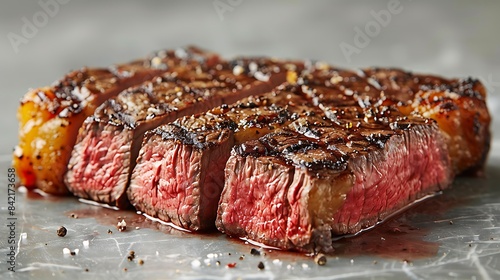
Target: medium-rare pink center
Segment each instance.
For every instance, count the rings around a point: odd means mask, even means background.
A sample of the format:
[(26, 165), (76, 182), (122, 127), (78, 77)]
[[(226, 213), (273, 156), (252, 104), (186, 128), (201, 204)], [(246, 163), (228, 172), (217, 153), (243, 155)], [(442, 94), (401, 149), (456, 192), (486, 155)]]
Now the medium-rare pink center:
[(374, 153), (371, 157), (354, 159), (351, 165), (356, 178), (352, 190), (347, 194), (346, 202), (334, 217), (334, 221), (338, 226), (339, 233), (352, 233), (373, 224), (407, 205), (411, 202), (424, 196), (438, 191), (441, 186), (446, 186), (449, 182), (449, 162), (443, 159), (444, 152), (442, 147), (441, 138), (424, 130), (412, 131), (387, 143), (385, 152)]
[(287, 188), (290, 178), (287, 170), (283, 168), (269, 172), (270, 165), (263, 161), (249, 160), (245, 158), (241, 158), (241, 160), (232, 161), (228, 162), (226, 169), (226, 178), (230, 178), (226, 186), (228, 193), (226, 198), (228, 203), (225, 213), (222, 213), (224, 223), (229, 227), (236, 225), (248, 233), (250, 238), (259, 239), (255, 236), (265, 232), (267, 240), (278, 242), (286, 239), (287, 222), (287, 218), (289, 214), (287, 202)]
[(213, 228), (220, 194), (224, 185), (224, 167), (229, 155), (232, 145), (232, 141), (225, 141), (218, 146), (205, 149), (200, 149), (171, 140), (158, 142), (148, 140), (148, 148), (143, 150), (133, 174), (128, 194), (130, 200), (136, 208), (148, 214), (173, 223), (187, 229), (197, 230)]
[(198, 188), (192, 183), (194, 177), (199, 177), (199, 172), (196, 166), (200, 161), (196, 159), (200, 156), (184, 145), (176, 145), (172, 142), (166, 142), (161, 145), (151, 145), (147, 152), (142, 155), (141, 161), (136, 168), (141, 171), (136, 173), (136, 177), (131, 187), (134, 194), (133, 203), (135, 206), (140, 200), (142, 205), (149, 205), (154, 212), (150, 213), (149, 209), (143, 209), (145, 212), (164, 220), (173, 222), (180, 225), (185, 228), (189, 228), (188, 220), (190, 216), (197, 215), (199, 208), (195, 200), (198, 195)]
[(93, 193), (103, 201), (107, 203), (116, 200), (124, 188), (115, 188), (116, 185), (125, 186), (128, 179), (128, 164), (130, 153), (130, 146), (132, 143), (132, 132), (125, 133), (111, 125), (107, 125), (101, 131), (89, 133), (79, 144), (79, 150), (82, 154), (81, 160), (77, 161), (72, 170), (73, 174), (70, 178), (73, 193)]
[(378, 149), (365, 153), (351, 155), (346, 172), (333, 175), (321, 175), (302, 167), (295, 167), (279, 161), (271, 166), (268, 157), (232, 156), (226, 167), (226, 184), (219, 211), (218, 227), (231, 235), (247, 237), (266, 244), (283, 248), (303, 248), (316, 245), (326, 250), (331, 250), (331, 235), (355, 233), (362, 229), (373, 225), (421, 197), (434, 193), (449, 184), (451, 176), (449, 159), (438, 130), (434, 127), (415, 127), (400, 135), (392, 136), (385, 145), (385, 149)]

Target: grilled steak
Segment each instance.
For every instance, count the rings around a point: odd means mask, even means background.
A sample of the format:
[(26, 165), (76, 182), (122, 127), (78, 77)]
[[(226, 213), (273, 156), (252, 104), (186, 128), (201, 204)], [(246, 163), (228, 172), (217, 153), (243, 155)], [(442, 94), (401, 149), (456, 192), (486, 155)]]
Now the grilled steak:
[(217, 228), (231, 236), (247, 238), (280, 248), (311, 252), (332, 252), (332, 235), (355, 233), (364, 228), (369, 227), (417, 199), (448, 186), (452, 178), (449, 157), (439, 129), (433, 121), (412, 117), (408, 118), (388, 107), (381, 106), (372, 108), (349, 107), (337, 108), (338, 114), (334, 121), (318, 116), (300, 118), (287, 127), (256, 140), (249, 141), (236, 147), (228, 161), (225, 172), (226, 181), (218, 211)]
[(21, 184), (29, 188), (37, 187), (46, 192), (54, 194), (66, 194), (68, 191), (63, 182), (63, 176), (66, 170), (71, 151), (75, 143), (78, 130), (87, 116), (91, 115), (99, 105), (128, 87), (139, 84), (157, 75), (178, 67), (182, 67), (188, 61), (207, 60), (214, 63), (218, 60), (217, 56), (200, 50), (193, 47), (185, 49), (180, 49), (176, 51), (161, 51), (146, 59), (136, 61), (103, 69), (90, 69), (86, 68), (72, 72), (52, 86), (32, 90), (25, 95), (18, 111), (18, 118), (20, 122), (19, 143), (15, 148), (13, 165), (18, 172)]
[(409, 73), (398, 69), (366, 68), (357, 72), (333, 68), (325, 64), (257, 58), (238, 58), (229, 62), (220, 60), (216, 55), (191, 47), (174, 51), (162, 51), (146, 59), (105, 69), (84, 69), (71, 73), (52, 86), (28, 92), (22, 101), (18, 116), (21, 124), (20, 141), (14, 152), (14, 164), (23, 185), (55, 194), (67, 194), (66, 183), (74, 195), (125, 208), (131, 203), (138, 210), (193, 231), (216, 228), (232, 236), (253, 239), (272, 246), (308, 252), (332, 252), (332, 236), (354, 233), (369, 227), (422, 197), (447, 187), (455, 174), (480, 173), (487, 157), (490, 141), (490, 117), (485, 103), (486, 93), (480, 82), (473, 79), (450, 79)]
[(66, 176), (66, 183), (70, 191), (77, 196), (124, 208), (129, 205), (125, 192), (129, 181), (129, 175), (135, 165), (135, 161), (141, 144), (144, 132), (180, 117), (206, 111), (224, 103), (233, 102), (247, 96), (268, 91), (284, 80), (284, 63), (272, 62), (277, 70), (268, 68), (271, 60), (260, 58), (254, 60), (222, 62), (208, 69), (199, 65), (195, 67), (187, 67), (145, 83), (138, 87), (128, 90), (109, 100), (97, 109), (94, 115), (88, 118), (80, 131), (76, 146), (73, 151)]
[(202, 114), (186, 117), (147, 133), (131, 179), (128, 196), (133, 206), (140, 211), (190, 230), (201, 230), (213, 228), (214, 224), (218, 200), (224, 184), (224, 168), (232, 147), (236, 144), (262, 136), (296, 119), (302, 112), (314, 113), (314, 107), (304, 95), (289, 90), (285, 85), (275, 91), (262, 96), (248, 98), (229, 106), (225, 105)]

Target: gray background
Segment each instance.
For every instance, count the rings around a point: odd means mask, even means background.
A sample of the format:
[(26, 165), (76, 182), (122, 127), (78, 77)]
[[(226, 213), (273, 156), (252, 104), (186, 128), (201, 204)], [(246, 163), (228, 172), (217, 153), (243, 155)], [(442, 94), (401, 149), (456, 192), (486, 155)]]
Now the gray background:
[[(339, 47), (340, 43), (354, 44), (355, 27), (363, 29), (374, 20), (371, 13), (386, 9), (389, 0), (371, 1), (307, 1), (293, 0), (259, 1), (243, 0), (241, 4), (219, 16), (213, 5), (214, 1), (86, 1), (70, 0), (42, 27), (16, 53), (8, 37), (10, 32), (22, 35), (23, 17), (32, 22), (32, 17), (43, 10), (37, 1), (13, 1), (0, 1), (0, 135), (0, 167), (3, 175), (9, 164), (11, 151), (16, 142), (17, 124), (15, 113), (19, 100), (28, 89), (48, 85), (69, 71), (84, 66), (103, 67), (143, 56), (154, 50), (193, 44), (218, 52), (227, 57), (238, 55), (265, 55), (286, 58), (313, 58), (344, 67), (392, 66), (420, 72), (462, 77), (472, 76), (481, 78), (489, 90), (489, 106), (493, 116), (500, 108), (500, 34), (500, 1), (421, 1), (401, 0), (402, 13), (393, 15), (389, 23), (363, 48), (348, 61)], [(229, 242), (224, 235), (206, 237), (181, 233), (148, 221), (138, 230), (110, 235), (105, 233), (112, 223), (106, 220), (106, 212), (102, 208), (79, 203), (73, 198), (43, 198), (33, 195), (18, 193), (17, 200), (19, 221), (17, 234), (25, 233), (17, 258), (19, 273), (6, 273), (4, 259), (7, 249), (3, 225), (0, 243), (0, 278), (29, 279), (59, 278), (146, 279), (164, 278), (203, 279), (248, 279), (301, 278), (313, 276), (317, 279), (346, 278), (387, 279), (498, 279), (500, 275), (500, 241), (499, 212), (500, 149), (494, 140), (487, 171), (487, 178), (458, 178), (451, 189), (435, 199), (424, 202), (419, 210), (411, 209), (402, 217), (427, 232), (424, 240), (440, 244), (436, 256), (408, 263), (372, 255), (330, 257), (326, 267), (317, 267), (311, 259), (295, 254), (273, 254), (240, 262), (237, 256), (249, 253), (249, 246), (236, 242)], [(206, 261), (208, 252), (233, 252), (232, 256), (224, 255), (220, 260), (224, 263), (239, 262), (236, 270), (213, 267), (192, 268), (192, 260)], [(142, 268), (126, 261), (126, 255), (133, 248), (147, 262)], [(70, 228), (69, 235), (63, 239), (55, 238), (55, 231), (61, 223)], [(63, 247), (80, 248), (80, 255), (75, 257), (62, 256)], [(96, 218), (68, 218), (73, 211), (87, 213)], [(258, 260), (266, 262), (266, 271), (258, 272), (256, 268)], [(133, 212), (124, 213), (112, 211), (110, 215), (127, 215), (137, 217)], [(271, 263), (274, 258), (283, 259), (283, 267)], [(2, 213), (6, 212), (4, 195), (0, 195)], [(82, 248), (82, 240), (90, 240), (90, 248)], [(0, 176), (2, 187), (7, 184), (6, 176)], [(500, 125), (494, 118), (493, 129)], [(449, 208), (434, 210), (449, 204)]]
[[(44, 9), (35, 1), (0, 1), (0, 47), (1, 75), (0, 130), (2, 134), (1, 154), (9, 153), (16, 142), (17, 124), (15, 113), (19, 100), (28, 89), (50, 84), (71, 70), (86, 66), (105, 66), (143, 56), (154, 50), (193, 44), (216, 51), (227, 57), (235, 55), (266, 55), (287, 58), (310, 58), (322, 60), (342, 67), (393, 66), (415, 71), (462, 77), (470, 76), (482, 78), (490, 90), (489, 106), (495, 112), (499, 106), (496, 97), (500, 92), (500, 73), (497, 66), (500, 62), (500, 36), (498, 30), (500, 26), (500, 1), (422, 1), (400, 0), (401, 13), (393, 14), (389, 24), (380, 31), (360, 53), (352, 56), (348, 63), (339, 46), (343, 42), (354, 45), (355, 27), (363, 29), (374, 17), (369, 13), (387, 9), (388, 0), (374, 1), (311, 1), (289, 0), (266, 1), (232, 0), (241, 3), (219, 16), (212, 1), (89, 1), (65, 0), (69, 3), (59, 5), (59, 11), (24, 44), (20, 45), (17, 54), (7, 36), (11, 32), (22, 36), (23, 16), (33, 23), (33, 16)], [(227, 0), (217, 0), (223, 3), (232, 2)]]

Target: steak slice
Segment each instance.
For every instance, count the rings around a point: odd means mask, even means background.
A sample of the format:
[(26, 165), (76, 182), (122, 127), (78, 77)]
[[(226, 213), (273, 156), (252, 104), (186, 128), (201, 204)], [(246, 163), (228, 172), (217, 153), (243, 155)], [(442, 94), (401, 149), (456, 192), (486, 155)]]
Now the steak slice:
[(87, 116), (91, 115), (100, 104), (127, 88), (141, 83), (167, 71), (190, 64), (205, 60), (211, 63), (218, 61), (217, 55), (199, 50), (193, 46), (175, 51), (160, 51), (145, 59), (101, 69), (84, 68), (70, 73), (50, 87), (44, 87), (29, 91), (22, 100), (18, 112), (18, 118), (20, 122), (19, 143), (16, 147), (14, 153), (13, 166), (17, 171), (22, 185), (31, 188), (37, 187), (43, 191), (54, 194), (67, 194), (68, 190), (62, 180), (77, 136), (78, 130)]
[(247, 98), (232, 105), (224, 105), (205, 113), (179, 119), (172, 123), (146, 133), (136, 166), (132, 174), (130, 187), (127, 192), (129, 200), (136, 209), (154, 217), (171, 222), (183, 228), (195, 231), (214, 228), (217, 205), (224, 182), (224, 168), (232, 147), (236, 144), (259, 137), (273, 131), (295, 119), (303, 112), (314, 114), (314, 108), (300, 91), (295, 91), (296, 87), (282, 86), (273, 92), (260, 96)]
[[(452, 162), (454, 174), (481, 174), (489, 151), (491, 138), (490, 127), (491, 120), (486, 103), (486, 89), (479, 80), (470, 78), (464, 79), (446, 79), (434, 76), (414, 74), (397, 69), (366, 69), (365, 74), (378, 82), (383, 90), (388, 93), (394, 103), (404, 101), (398, 106), (400, 111), (406, 114), (415, 113), (436, 120), (446, 141)], [(408, 89), (412, 94), (408, 97), (396, 95), (396, 93)]]
[[(124, 208), (130, 206), (125, 192), (128, 186), (131, 171), (133, 170), (144, 132), (180, 117), (206, 111), (224, 103), (233, 102), (247, 96), (268, 91), (285, 79), (284, 63), (262, 58), (217, 63), (208, 69), (202, 65), (177, 71), (147, 82), (140, 86), (126, 91), (109, 100), (97, 109), (94, 115), (88, 118), (80, 132), (68, 168), (65, 181), (70, 191), (76, 196)], [(272, 70), (269, 65), (278, 68)]]
[(486, 104), (486, 92), (484, 86), (476, 79), (447, 79), (430, 75), (415, 74), (398, 69), (371, 68), (356, 72), (340, 69), (331, 68), (327, 66), (322, 68), (317, 67), (315, 71), (301, 75), (297, 81), (318, 105), (324, 109), (329, 106), (358, 105), (362, 107), (374, 105), (395, 105), (403, 115), (416, 114), (436, 120), (448, 146), (453, 168), (455, 174), (480, 172), (486, 160), (490, 145), (491, 136), (489, 127), (491, 120)]
[(382, 106), (363, 109), (359, 107), (334, 108), (337, 114), (334, 120), (318, 117), (301, 117), (287, 127), (256, 140), (249, 141), (236, 147), (232, 152), (225, 169), (225, 186), (221, 197), (216, 223), (219, 230), (231, 236), (247, 238), (275, 247), (308, 252), (332, 252), (332, 236), (355, 233), (365, 228), (370, 227), (418, 199), (447, 187), (452, 179), (451, 166), (445, 142), (435, 122), (415, 117), (407, 117), (389, 107)]

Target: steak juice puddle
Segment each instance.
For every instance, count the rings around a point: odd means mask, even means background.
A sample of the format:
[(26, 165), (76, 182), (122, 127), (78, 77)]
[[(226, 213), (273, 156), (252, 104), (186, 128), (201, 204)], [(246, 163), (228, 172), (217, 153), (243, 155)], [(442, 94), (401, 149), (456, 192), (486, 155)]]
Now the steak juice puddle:
[(404, 261), (408, 261), (433, 257), (437, 255), (440, 243), (425, 240), (431, 228), (426, 227), (422, 222), (420, 228), (417, 221), (419, 217), (420, 220), (434, 221), (439, 220), (442, 214), (451, 209), (467, 202), (464, 196), (457, 196), (456, 192), (461, 186), (455, 186), (455, 191), (449, 191), (442, 194), (437, 194), (414, 203), (372, 228), (356, 235), (336, 240), (333, 245), (335, 249), (334, 255), (339, 256), (376, 256), (389, 259), (394, 259)]
[[(440, 220), (441, 214), (468, 201), (461, 196), (457, 196), (452, 190), (447, 193), (429, 196), (406, 207), (402, 210), (373, 227), (365, 230), (354, 235), (336, 237), (333, 242), (334, 251), (330, 256), (337, 257), (343, 257), (370, 256), (409, 262), (415, 260), (435, 257), (438, 252), (440, 244), (436, 242), (427, 241), (427, 236), (431, 229), (428, 223), (419, 222), (418, 220), (433, 221)], [(266, 249), (267, 254), (281, 257), (285, 256), (295, 260), (299, 254), (292, 252)]]
[[(95, 203), (91, 201), (81, 200), (80, 201), (88, 205), (86, 207), (67, 211), (63, 214), (71, 218), (80, 219), (92, 218), (102, 225), (109, 226), (111, 231), (121, 231), (125, 232), (139, 230), (145, 228), (151, 229), (178, 236), (192, 236), (193, 234), (170, 223), (167, 223), (159, 220), (139, 213), (132, 210), (120, 210), (117, 208)], [(197, 237), (207, 238), (219, 236), (221, 234), (217, 232), (209, 233), (196, 233)], [(121, 227), (123, 221), (127, 224), (125, 228)]]
[[(425, 239), (430, 229), (415, 227), (409, 217), (420, 214), (419, 212), (420, 208), (425, 209), (425, 206), (432, 202), (436, 198), (431, 198), (408, 210), (388, 219), (374, 227), (352, 236), (339, 237), (333, 241), (334, 252), (330, 256), (337, 257), (345, 257), (370, 256), (409, 262), (415, 260), (429, 258), (436, 256), (439, 249), (439, 243), (426, 241)], [(274, 258), (284, 258), (296, 261), (298, 255), (304, 255), (300, 253), (286, 251), (265, 249), (268, 255)], [(242, 242), (249, 243), (243, 240)]]
[(406, 261), (431, 257), (436, 256), (439, 248), (439, 243), (424, 241), (429, 229), (424, 229), (413, 226), (407, 218), (405, 214), (395, 217), (378, 225), (372, 229), (366, 231), (352, 237), (347, 237), (334, 241), (334, 246), (335, 250), (334, 255), (339, 256), (361, 256), (365, 255), (376, 256), (384, 258)]

